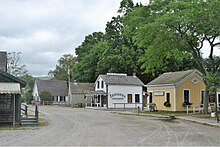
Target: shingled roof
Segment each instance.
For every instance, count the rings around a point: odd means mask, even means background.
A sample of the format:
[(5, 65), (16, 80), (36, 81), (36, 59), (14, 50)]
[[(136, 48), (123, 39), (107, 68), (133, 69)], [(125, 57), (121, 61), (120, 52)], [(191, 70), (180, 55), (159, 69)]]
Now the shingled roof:
[(75, 83), (71, 83), (70, 88), (71, 86), (71, 93), (82, 93), (87, 94), (85, 93), (90, 93), (95, 90), (95, 88), (94, 83), (79, 83), (73, 82)]
[(188, 76), (192, 74), (197, 73), (201, 76), (203, 75), (197, 70), (188, 70), (186, 71), (171, 72), (165, 73), (163, 74), (147, 84), (147, 86), (156, 85), (165, 85), (165, 84), (169, 85), (176, 84)]
[(144, 86), (143, 82), (137, 77), (135, 76), (119, 75), (100, 75), (100, 78), (102, 78), (104, 82), (108, 85), (133, 85), (140, 86)]
[(50, 92), (53, 96), (67, 96), (68, 94), (67, 82), (62, 80), (36, 80), (37, 88), (39, 93), (43, 92), (41, 91), (46, 91)]

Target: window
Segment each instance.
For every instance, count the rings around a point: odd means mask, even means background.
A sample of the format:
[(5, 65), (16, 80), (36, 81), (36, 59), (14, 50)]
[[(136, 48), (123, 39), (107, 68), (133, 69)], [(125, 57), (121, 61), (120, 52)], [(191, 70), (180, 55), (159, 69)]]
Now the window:
[(170, 103), (170, 92), (167, 92), (166, 95), (166, 102), (169, 103)]
[(139, 94), (135, 94), (135, 103), (140, 103), (140, 95)]
[(12, 105), (12, 101), (11, 94), (1, 94), (0, 97), (0, 110), (11, 110)]
[(189, 90), (184, 90), (184, 101), (185, 103), (189, 103), (190, 101), (190, 99)]
[(149, 102), (149, 103), (153, 103), (152, 91), (151, 93), (150, 91)]
[(204, 103), (205, 93), (205, 91), (203, 89), (201, 92), (201, 101), (200, 101), (202, 105)]
[(102, 81), (101, 84), (101, 88), (104, 88), (104, 81)]
[(98, 90), (100, 87), (100, 82), (98, 81), (97, 86)]
[(132, 103), (132, 94), (128, 94), (127, 101), (127, 103)]

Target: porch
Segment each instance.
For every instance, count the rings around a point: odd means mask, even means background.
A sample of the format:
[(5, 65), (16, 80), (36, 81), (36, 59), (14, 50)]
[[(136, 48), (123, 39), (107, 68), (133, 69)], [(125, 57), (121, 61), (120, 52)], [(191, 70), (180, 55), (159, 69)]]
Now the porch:
[(96, 91), (94, 92), (93, 92), (89, 94), (85, 95), (86, 103), (86, 108), (92, 107), (96, 107), (97, 108), (102, 107), (107, 108), (108, 106), (108, 94), (106, 92), (102, 91)]

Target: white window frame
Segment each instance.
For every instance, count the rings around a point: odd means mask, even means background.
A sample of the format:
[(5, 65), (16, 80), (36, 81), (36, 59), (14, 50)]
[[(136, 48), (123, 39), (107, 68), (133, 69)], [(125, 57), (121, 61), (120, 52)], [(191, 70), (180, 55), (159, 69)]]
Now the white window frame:
[(189, 92), (189, 102), (191, 102), (190, 93), (190, 89), (183, 89), (183, 103), (184, 101), (184, 91), (188, 90)]

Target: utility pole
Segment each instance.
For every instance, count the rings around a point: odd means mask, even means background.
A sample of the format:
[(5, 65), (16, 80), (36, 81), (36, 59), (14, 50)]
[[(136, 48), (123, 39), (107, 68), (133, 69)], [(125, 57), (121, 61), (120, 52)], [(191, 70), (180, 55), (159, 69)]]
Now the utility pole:
[(70, 106), (70, 94), (71, 96), (70, 92), (71, 94), (70, 81), (70, 65), (68, 65), (68, 72), (67, 70), (68, 74), (67, 72), (68, 76), (68, 102)]

